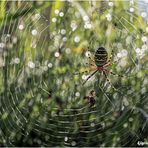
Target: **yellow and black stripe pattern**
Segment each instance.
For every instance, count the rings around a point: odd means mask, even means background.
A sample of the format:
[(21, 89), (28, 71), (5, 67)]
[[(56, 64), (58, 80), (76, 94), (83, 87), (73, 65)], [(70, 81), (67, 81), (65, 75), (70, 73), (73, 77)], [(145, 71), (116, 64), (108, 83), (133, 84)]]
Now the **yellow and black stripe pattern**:
[(96, 51), (94, 57), (95, 63), (98, 67), (102, 67), (103, 66), (107, 63), (108, 55), (107, 51), (106, 50), (104, 47), (99, 47)]

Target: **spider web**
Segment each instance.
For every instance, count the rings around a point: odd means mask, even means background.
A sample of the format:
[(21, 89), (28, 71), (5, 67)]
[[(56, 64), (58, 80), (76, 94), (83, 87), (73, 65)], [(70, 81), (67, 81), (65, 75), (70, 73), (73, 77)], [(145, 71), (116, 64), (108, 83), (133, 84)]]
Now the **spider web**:
[[(120, 15), (117, 9), (117, 5), (115, 1), (89, 1), (83, 2), (75, 1), (53, 2), (52, 5), (48, 2), (42, 2), (32, 5), (33, 2), (16, 2), (16, 9), (12, 8), (13, 2), (7, 1), (3, 5), (1, 2), (1, 10), (5, 9), (6, 16), (2, 17), (0, 31), (1, 36), (0, 45), (0, 60), (1, 72), (0, 76), (2, 81), (0, 85), (0, 112), (1, 116), (0, 137), (0, 142), (1, 146), (94, 146), (137, 146), (137, 141), (143, 141), (146, 134), (147, 122), (147, 85), (148, 81), (146, 76), (147, 68), (147, 35), (148, 29), (146, 17), (147, 13), (144, 7), (145, 3), (141, 1), (138, 3), (134, 1), (122, 1), (124, 4)], [(81, 82), (85, 76), (70, 76), (76, 71), (81, 72), (85, 68), (83, 63), (88, 61), (86, 48), (88, 44), (93, 54), (98, 46), (105, 46), (109, 55), (113, 49), (113, 56), (112, 61), (116, 63), (110, 68), (113, 72), (125, 76), (119, 77), (110, 75), (109, 78), (116, 90), (110, 85), (106, 81), (103, 75), (97, 74), (82, 87)], [(92, 89), (97, 93), (95, 97), (96, 103), (92, 106), (85, 98)], [(66, 9), (58, 9), (57, 4), (64, 5)], [(106, 31), (100, 28), (105, 26), (111, 27)], [(49, 10), (51, 15), (46, 14)], [(110, 35), (111, 40), (106, 38)]]

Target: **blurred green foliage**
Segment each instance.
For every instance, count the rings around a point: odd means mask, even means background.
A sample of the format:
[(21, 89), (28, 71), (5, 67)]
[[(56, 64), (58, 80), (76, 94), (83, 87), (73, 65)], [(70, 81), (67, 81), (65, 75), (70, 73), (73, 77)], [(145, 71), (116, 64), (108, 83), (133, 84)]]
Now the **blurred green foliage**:
[[(49, 1), (45, 2), (41, 1), (24, 2), (20, 1), (0, 1), (0, 8), (0, 81), (0, 146), (88, 146), (137, 146), (138, 141), (146, 142), (148, 135), (147, 129), (148, 109), (148, 97), (148, 84), (147, 70), (148, 64), (147, 59), (148, 31), (146, 31), (147, 24), (137, 10), (138, 6), (136, 2), (134, 4), (127, 1), (115, 1), (111, 2), (103, 1)], [(95, 50), (100, 46), (105, 46), (110, 57), (112, 49), (113, 53), (112, 61), (115, 62), (109, 69), (117, 74), (123, 75), (123, 77), (108, 75), (112, 85), (108, 83), (103, 75), (98, 73), (84, 85), (82, 85), (85, 70), (89, 70), (90, 66), (84, 64), (90, 60), (85, 54), (90, 51), (93, 57)], [(89, 95), (91, 90), (96, 91), (95, 104), (85, 99)], [(134, 12), (130, 11), (134, 7)]]

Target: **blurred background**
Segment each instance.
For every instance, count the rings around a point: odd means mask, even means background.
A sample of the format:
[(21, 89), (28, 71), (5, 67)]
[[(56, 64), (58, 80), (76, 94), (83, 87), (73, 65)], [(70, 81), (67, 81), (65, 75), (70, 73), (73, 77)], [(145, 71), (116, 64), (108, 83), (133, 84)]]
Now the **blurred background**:
[[(148, 18), (147, 1), (136, 1), (132, 0), (126, 1), (94, 1), (76, 1), (72, 0), (62, 1), (6, 1), (0, 1), (0, 146), (67, 146), (71, 147), (81, 146), (85, 147), (106, 146), (114, 147), (127, 146), (147, 146), (148, 138), (148, 107)], [(105, 47), (108, 54), (108, 58), (111, 57), (112, 64), (108, 69), (118, 75), (108, 75), (109, 83), (103, 74), (97, 73), (83, 85), (82, 84), (92, 72), (89, 55), (93, 60), (95, 52), (98, 47)]]

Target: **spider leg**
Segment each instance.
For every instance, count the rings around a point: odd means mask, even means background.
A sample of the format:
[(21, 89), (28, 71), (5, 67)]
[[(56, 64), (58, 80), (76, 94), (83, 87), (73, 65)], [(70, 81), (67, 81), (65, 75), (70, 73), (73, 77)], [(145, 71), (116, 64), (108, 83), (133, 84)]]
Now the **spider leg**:
[(90, 72), (88, 71), (84, 71), (82, 72), (75, 72), (74, 75), (78, 75)]
[(113, 61), (115, 62), (111, 61), (113, 56), (112, 57), (113, 53), (113, 49), (111, 52), (111, 54), (107, 62), (103, 67), (107, 67), (112, 65), (116, 63), (118, 61)]
[(97, 68), (97, 70), (92, 73), (92, 74), (87, 77), (87, 79), (83, 82), (83, 86), (95, 73), (99, 70)]
[(116, 90), (117, 90), (113, 85), (108, 78), (105, 70), (103, 70), (103, 73), (106, 79), (111, 86)]
[(117, 61), (112, 62), (108, 60), (107, 63), (102, 67), (107, 67), (117, 63)]
[(94, 59), (92, 58), (90, 52), (91, 52), (90, 49), (90, 42), (86, 50), (87, 51), (89, 51), (88, 56), (89, 60), (94, 63), (95, 63)]
[(88, 57), (94, 64), (95, 62), (90, 56), (89, 54)]
[(116, 76), (123, 77), (122, 75), (116, 74), (111, 71), (110, 72), (111, 74)]
[(111, 54), (107, 62), (103, 67), (107, 67), (112, 65), (113, 64), (115, 63), (113, 62), (111, 62), (112, 57), (113, 53), (113, 49), (111, 52)]
[(112, 65), (112, 63), (108, 61), (103, 67), (107, 67), (111, 65)]
[(111, 60), (113, 55), (113, 51), (112, 49), (110, 57), (108, 61), (109, 63)]
[(93, 66), (97, 66), (93, 63), (85, 63), (88, 65)]
[(103, 70), (108, 73), (119, 77), (123, 77), (123, 76), (115, 73), (106, 69)]
[(105, 71), (103, 69), (103, 73), (107, 81), (111, 84), (110, 80), (109, 80)]

